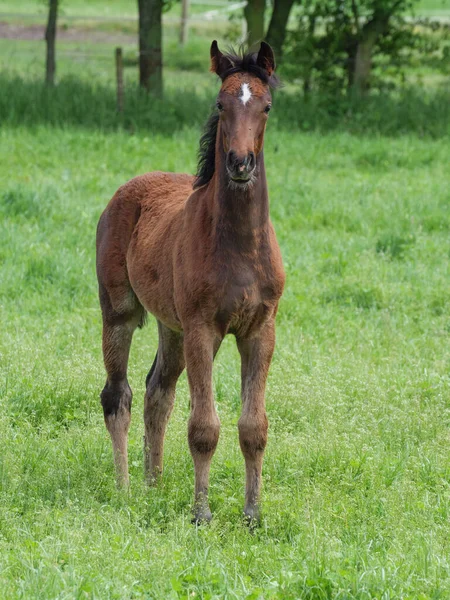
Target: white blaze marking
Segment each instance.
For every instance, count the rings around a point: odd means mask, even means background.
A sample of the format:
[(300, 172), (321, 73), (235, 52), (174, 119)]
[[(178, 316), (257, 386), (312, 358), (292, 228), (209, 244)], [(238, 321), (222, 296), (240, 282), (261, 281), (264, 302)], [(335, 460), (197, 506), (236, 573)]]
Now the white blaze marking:
[(244, 106), (245, 106), (248, 101), (250, 100), (252, 95), (249, 87), (248, 83), (243, 83), (241, 87), (242, 95), (240, 96), (240, 100), (241, 100)]

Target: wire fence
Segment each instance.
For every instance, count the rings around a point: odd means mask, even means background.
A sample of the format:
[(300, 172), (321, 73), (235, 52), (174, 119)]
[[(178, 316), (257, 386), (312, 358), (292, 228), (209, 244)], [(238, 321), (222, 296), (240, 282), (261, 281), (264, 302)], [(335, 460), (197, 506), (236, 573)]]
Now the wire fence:
[[(126, 45), (136, 44), (136, 34), (124, 31), (118, 31), (110, 32), (82, 25), (95, 23), (108, 24), (125, 23), (135, 25), (136, 31), (138, 26), (138, 15), (133, 16), (98, 15), (62, 14), (59, 18), (58, 37), (59, 41), (69, 42), (110, 43)], [(239, 13), (247, 4), (247, 0), (238, 0), (234, 2), (225, 2), (221, 0), (188, 0), (190, 5), (209, 7), (207, 11), (200, 12), (186, 13), (184, 5), (182, 15), (163, 15), (163, 25), (179, 28), (180, 41), (182, 45), (186, 42), (190, 28), (202, 25), (206, 28), (219, 24), (221, 28), (228, 22), (232, 13), (237, 13), (235, 22), (241, 30), (239, 42), (244, 42), (247, 36), (246, 21), (243, 17), (243, 12)], [(0, 12), (0, 39), (9, 39), (35, 41), (43, 41), (45, 34), (46, 13)], [(60, 56), (71, 57), (81, 60), (90, 57), (92, 53), (79, 50), (75, 51), (59, 47), (58, 52)], [(110, 60), (109, 55), (101, 56), (95, 51), (96, 59)], [(66, 28), (67, 23), (75, 24), (75, 27)], [(19, 52), (29, 56), (30, 52)]]
[[(206, 10), (208, 11), (190, 13), (188, 21), (193, 23), (205, 21), (212, 21), (219, 17), (227, 17), (228, 14), (245, 7), (248, 2), (245, 0), (231, 3), (217, 0), (213, 0), (206, 2), (195, 0), (190, 0), (190, 5), (205, 6), (213, 6), (218, 8)], [(134, 16), (94, 15), (86, 14), (82, 15), (72, 14), (61, 14), (59, 19), (65, 22), (78, 22), (125, 23), (138, 23), (138, 15)], [(21, 20), (34, 22), (39, 21), (45, 21), (48, 16), (44, 13), (30, 13), (0, 12), (0, 21), (7, 19)], [(173, 15), (163, 15), (163, 21), (166, 23), (180, 23), (181, 17)]]
[[(92, 60), (104, 62), (112, 62), (112, 53), (103, 51), (102, 45), (119, 46), (137, 46), (137, 39), (138, 16), (127, 16), (79, 14), (60, 14), (57, 38), (59, 42), (89, 43), (89, 48), (79, 47), (75, 49), (68, 47), (64, 44), (58, 44), (58, 57), (78, 61), (87, 61)], [(209, 8), (202, 12), (193, 12), (183, 21), (182, 16), (172, 15), (163, 15), (163, 25), (175, 26), (189, 30), (190, 26), (204, 25), (208, 27), (218, 24), (223, 33), (224, 24), (228, 22), (231, 14), (236, 13), (236, 22), (240, 23), (241, 33), (239, 41), (244, 41), (247, 33), (245, 21), (242, 10), (247, 4), (247, 0), (239, 0), (235, 2), (228, 2), (221, 0), (189, 0), (189, 4)], [(32, 13), (10, 12), (0, 12), (0, 39), (43, 42), (45, 38), (45, 28), (47, 15), (44, 11)], [(136, 33), (129, 30), (121, 31), (114, 28), (110, 31), (93, 27), (92, 24), (109, 24), (113, 26), (117, 23), (132, 25), (136, 25)], [(29, 57), (33, 55), (33, 48), (16, 46), (6, 53), (11, 57)], [(66, 23), (73, 25), (67, 29)], [(135, 53), (137, 59), (138, 53), (137, 47)], [(96, 49), (90, 44), (97, 44)]]
[[(137, 45), (137, 40), (136, 34), (116, 30), (112, 31), (101, 30), (83, 27), (82, 23), (128, 23), (138, 25), (138, 16), (128, 16), (77, 14), (61, 14), (60, 22), (80, 23), (81, 25), (67, 29), (60, 27), (58, 31), (58, 40), (72, 42), (104, 43), (111, 45)], [(45, 23), (47, 16), (45, 12), (36, 13), (0, 12), (0, 39), (8, 39), (44, 41)], [(225, 2), (221, 0), (189, 0), (189, 4), (208, 7), (207, 11), (189, 14), (186, 23), (187, 28), (201, 24), (208, 25), (218, 23), (223, 27), (223, 23), (229, 20), (230, 14), (237, 13), (241, 29), (240, 41), (244, 41), (247, 35), (246, 24), (242, 9), (247, 5), (247, 0), (241, 0), (234, 2)], [(61, 57), (82, 61), (92, 59), (111, 62), (112, 54), (80, 48), (76, 50), (59, 46), (57, 54)], [(413, 17), (405, 17), (406, 21), (417, 23), (425, 22), (443, 25), (450, 24), (450, 16), (442, 15), (436, 15), (426, 16), (418, 15)], [(163, 24), (183, 26), (182, 16), (170, 15), (163, 15)], [(15, 47), (13, 54), (17, 56), (29, 56), (34, 52), (30, 49), (22, 49)]]

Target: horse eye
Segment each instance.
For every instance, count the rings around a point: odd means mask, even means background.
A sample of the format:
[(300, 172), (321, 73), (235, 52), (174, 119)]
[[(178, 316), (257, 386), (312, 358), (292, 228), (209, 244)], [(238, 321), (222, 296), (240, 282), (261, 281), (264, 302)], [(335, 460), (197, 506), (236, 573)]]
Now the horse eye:
[(216, 103), (217, 108), (220, 112), (224, 110), (224, 109), (223, 105), (219, 102)]
[(270, 112), (271, 108), (271, 105), (270, 104), (266, 106), (264, 110), (264, 111), (266, 114)]

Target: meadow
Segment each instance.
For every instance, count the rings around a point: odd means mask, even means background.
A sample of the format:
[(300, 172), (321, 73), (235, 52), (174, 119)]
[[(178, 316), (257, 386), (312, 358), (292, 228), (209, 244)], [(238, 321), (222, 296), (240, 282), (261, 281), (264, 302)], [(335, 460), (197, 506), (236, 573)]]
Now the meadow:
[(252, 535), (242, 523), (244, 467), (236, 433), (240, 410), (238, 354), (232, 336), (226, 339), (216, 360), (214, 378), (216, 400), (222, 425), (219, 445), (212, 464), (210, 497), (214, 518), (209, 526), (194, 528), (190, 523), (194, 472), (186, 440), (189, 403), (186, 375), (181, 377), (166, 442), (164, 481), (152, 490), (144, 485), (142, 448), (144, 380), (157, 346), (154, 320), (135, 334), (128, 375), (134, 394), (130, 440), (131, 493), (116, 490), (111, 449), (98, 396), (105, 379), (101, 353), (101, 323), (95, 275), (95, 230), (99, 215), (119, 185), (139, 173), (155, 170), (194, 172), (201, 126), (213, 101), (217, 83), (208, 71), (208, 39), (193, 39), (185, 57), (177, 56), (174, 40), (167, 39), (166, 102), (160, 103), (139, 96), (133, 86), (135, 68), (127, 70), (126, 114), (119, 118), (114, 111), (113, 65), (101, 58), (113, 48), (89, 47), (90, 57), (73, 58), (80, 45), (67, 43), (61, 50), (58, 87), (51, 95), (41, 86), (43, 46), (36, 42), (0, 41), (0, 300), (2, 330), (0, 350), (0, 598), (198, 599), (411, 599), (445, 599), (450, 597), (450, 199), (448, 90), (410, 91), (388, 98), (377, 98), (330, 116), (318, 101), (305, 105), (288, 86), (276, 96), (266, 136), (265, 156), (273, 219), (283, 255), (288, 280), (277, 320), (277, 347), (268, 383), (269, 440), (264, 468), (262, 525)]

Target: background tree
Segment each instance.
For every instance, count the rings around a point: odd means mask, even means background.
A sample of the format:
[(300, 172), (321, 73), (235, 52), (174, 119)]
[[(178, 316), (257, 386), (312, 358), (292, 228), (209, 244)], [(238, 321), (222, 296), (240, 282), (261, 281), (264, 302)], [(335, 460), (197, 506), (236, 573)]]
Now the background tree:
[(286, 35), (288, 22), (294, 0), (274, 0), (271, 18), (266, 37), (266, 41), (271, 45), (274, 51), (277, 62), (281, 62)]
[(265, 16), (266, 0), (248, 0), (246, 5), (244, 8), (244, 16), (246, 20), (247, 28), (247, 40), (249, 47), (252, 47), (255, 43), (264, 39), (265, 29), (265, 22), (264, 20)]
[(350, 90), (359, 95), (364, 95), (374, 83), (373, 72), (374, 59), (383, 59), (386, 65), (399, 61), (399, 57), (414, 44), (417, 37), (412, 35), (413, 24), (408, 24), (404, 17), (416, 0), (352, 0), (345, 2), (338, 0), (302, 0), (295, 29), (289, 30), (281, 25), (277, 33), (278, 39), (274, 43), (268, 33), (269, 43), (283, 45), (285, 39), (286, 52), (284, 67), (293, 78), (302, 78), (304, 91), (308, 92), (314, 82), (319, 89), (327, 89), (335, 93), (340, 90)]
[(49, 0), (48, 4), (49, 8), (47, 25), (45, 34), (46, 46), (46, 85), (54, 85), (54, 80), (56, 68), (55, 51), (56, 31), (58, 7), (58, 0)]
[(138, 0), (139, 22), (139, 79), (141, 87), (155, 95), (162, 96), (163, 89), (162, 74), (162, 22), (163, 0)]
[[(360, 94), (366, 93), (370, 86), (373, 54), (377, 45), (381, 38), (389, 33), (391, 28), (400, 26), (404, 23), (403, 14), (414, 5), (414, 0), (351, 0), (351, 2), (334, 2), (333, 21), (341, 28), (341, 36), (348, 59), (347, 69), (348, 77), (348, 85)], [(392, 23), (395, 17), (396, 23)]]

